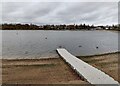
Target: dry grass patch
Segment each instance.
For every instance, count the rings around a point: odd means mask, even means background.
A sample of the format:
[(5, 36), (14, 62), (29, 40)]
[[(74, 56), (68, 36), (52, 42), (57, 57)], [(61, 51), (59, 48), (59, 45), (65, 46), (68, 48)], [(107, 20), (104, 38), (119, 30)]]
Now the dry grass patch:
[(96, 56), (98, 55), (94, 56), (82, 57), (78, 57), (81, 59), (91, 65), (103, 71), (107, 74), (114, 78), (114, 79), (118, 81), (118, 55), (120, 55), (120, 53), (114, 53), (112, 54), (100, 55)]
[(58, 83), (62, 84), (67, 83), (76, 84), (76, 83), (80, 84), (87, 83), (87, 82), (81, 80), (79, 76), (65, 63), (62, 59), (58, 58), (54, 59), (43, 59), (39, 60), (41, 59), (23, 60), (24, 59), (20, 60), (3, 60), (2, 63), (3, 67), (2, 72), (3, 83), (16, 84), (14, 83), (21, 84), (52, 84), (57, 83), (58, 85)]

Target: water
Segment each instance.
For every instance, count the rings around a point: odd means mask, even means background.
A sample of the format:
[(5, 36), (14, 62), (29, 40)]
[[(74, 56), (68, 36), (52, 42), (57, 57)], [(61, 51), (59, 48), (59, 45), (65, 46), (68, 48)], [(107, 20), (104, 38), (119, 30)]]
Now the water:
[(2, 32), (2, 54), (3, 58), (34, 58), (49, 57), (47, 56), (52, 57), (57, 55), (56, 50), (57, 48), (62, 47), (66, 48), (69, 52), (76, 56), (83, 56), (90, 55), (101, 54), (105, 53), (114, 52), (118, 51), (118, 33), (114, 32), (106, 31), (50, 31), (32, 30), (13, 30), (7, 31), (9, 30), (5, 30), (3, 31)]

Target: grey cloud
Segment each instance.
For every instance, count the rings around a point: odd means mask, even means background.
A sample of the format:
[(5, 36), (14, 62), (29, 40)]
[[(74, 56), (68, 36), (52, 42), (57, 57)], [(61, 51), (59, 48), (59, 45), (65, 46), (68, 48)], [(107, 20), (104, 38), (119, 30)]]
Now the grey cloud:
[(2, 10), (3, 10), (2, 14), (3, 22), (12, 23), (19, 23), (17, 22), (23, 23), (27, 23), (44, 24), (69, 24), (74, 23), (78, 24), (82, 23), (95, 24), (112, 24), (117, 23), (118, 14), (117, 10), (118, 8), (117, 3), (113, 2), (36, 2), (32, 3), (28, 2), (8, 2), (4, 2), (2, 6)]

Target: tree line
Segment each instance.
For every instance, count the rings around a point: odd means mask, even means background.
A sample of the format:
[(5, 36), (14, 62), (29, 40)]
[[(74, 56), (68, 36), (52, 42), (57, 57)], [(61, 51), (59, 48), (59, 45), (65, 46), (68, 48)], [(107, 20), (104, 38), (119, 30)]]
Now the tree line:
[(120, 32), (120, 24), (116, 25), (108, 26), (109, 25), (105, 26), (99, 26), (89, 25), (83, 24), (75, 25), (77, 24), (64, 25), (66, 24), (60, 25), (42, 25), (28, 24), (9, 24), (5, 23), (5, 24), (0, 25), (0, 29), (5, 30), (89, 30), (100, 29), (115, 30), (119, 30)]

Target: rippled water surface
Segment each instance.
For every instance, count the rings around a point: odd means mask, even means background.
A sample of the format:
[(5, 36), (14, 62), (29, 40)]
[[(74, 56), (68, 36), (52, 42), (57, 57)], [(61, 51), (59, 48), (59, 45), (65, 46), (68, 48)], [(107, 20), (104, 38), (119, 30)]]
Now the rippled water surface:
[(57, 55), (56, 50), (57, 48), (62, 47), (66, 48), (68, 51), (74, 55), (79, 56), (91, 55), (98, 54), (113, 52), (119, 51), (118, 50), (118, 34), (117, 32), (103, 31), (50, 31), (32, 30), (13, 30), (7, 31), (9, 30), (6, 30), (2, 31), (2, 52), (3, 58), (35, 58), (46, 57), (50, 56)]

